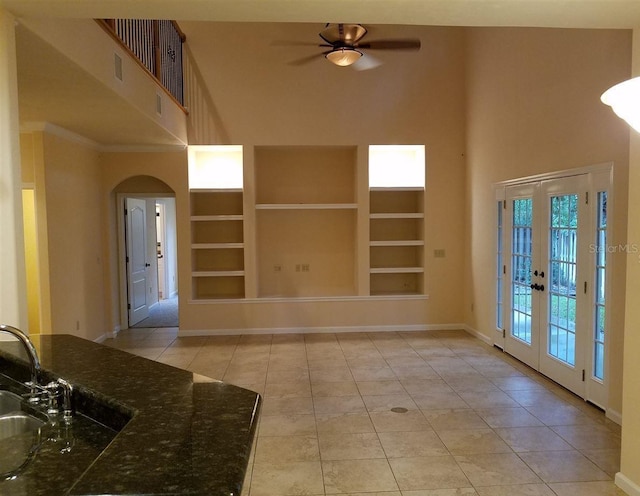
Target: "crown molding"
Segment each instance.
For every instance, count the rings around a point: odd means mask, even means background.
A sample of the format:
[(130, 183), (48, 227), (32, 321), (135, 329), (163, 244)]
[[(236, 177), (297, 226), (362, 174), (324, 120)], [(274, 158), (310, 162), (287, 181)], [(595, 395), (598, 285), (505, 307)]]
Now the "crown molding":
[(158, 152), (181, 152), (187, 149), (187, 144), (165, 145), (108, 145), (102, 144), (62, 127), (48, 122), (27, 122), (20, 125), (20, 133), (25, 133), (42, 132), (59, 137), (68, 141), (82, 145), (99, 152), (112, 153), (124, 153), (139, 152), (143, 153)]
[(20, 125), (20, 132), (23, 133), (44, 132), (58, 137), (90, 148), (98, 151), (102, 145), (97, 142), (76, 133), (60, 126), (47, 122), (28, 122)]

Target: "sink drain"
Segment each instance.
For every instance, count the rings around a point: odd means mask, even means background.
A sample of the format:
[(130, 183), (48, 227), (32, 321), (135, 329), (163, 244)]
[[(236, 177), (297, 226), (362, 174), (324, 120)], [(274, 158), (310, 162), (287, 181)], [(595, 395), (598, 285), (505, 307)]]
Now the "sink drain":
[(408, 409), (403, 407), (395, 407), (391, 408), (391, 411), (395, 413), (407, 413), (408, 411)]

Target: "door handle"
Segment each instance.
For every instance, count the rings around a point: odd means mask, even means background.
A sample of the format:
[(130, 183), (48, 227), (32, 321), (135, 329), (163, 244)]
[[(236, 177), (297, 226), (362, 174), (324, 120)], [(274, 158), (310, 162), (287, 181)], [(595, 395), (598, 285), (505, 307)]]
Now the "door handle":
[(532, 284), (530, 285), (531, 289), (533, 289), (537, 291), (544, 291), (545, 287), (544, 285), (539, 285), (536, 283), (537, 284)]
[(145, 267), (149, 267), (152, 265), (149, 263), (145, 263)]

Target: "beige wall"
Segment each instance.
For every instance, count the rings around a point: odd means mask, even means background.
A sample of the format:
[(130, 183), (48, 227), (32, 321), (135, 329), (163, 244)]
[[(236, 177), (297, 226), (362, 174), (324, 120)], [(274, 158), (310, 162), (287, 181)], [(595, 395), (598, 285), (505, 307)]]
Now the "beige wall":
[(0, 245), (0, 272), (2, 279), (0, 286), (0, 322), (26, 329), (28, 324), (24, 251), (24, 239), (22, 217), (22, 203), (20, 183), (20, 146), (18, 134), (18, 96), (15, 41), (15, 18), (0, 6), (0, 231), (2, 238)]
[[(106, 207), (104, 223), (109, 255), (106, 270), (106, 284), (105, 288), (108, 308), (107, 325), (109, 333), (119, 329), (122, 318), (120, 308), (120, 281), (122, 277), (118, 263), (118, 234), (116, 193), (124, 193), (152, 195), (159, 197), (175, 195), (176, 203), (179, 281), (183, 271), (186, 278), (190, 269), (190, 249), (188, 207), (187, 151), (163, 153), (157, 152), (143, 152), (101, 153), (100, 158), (102, 173), (102, 198)], [(189, 294), (185, 287), (185, 294)]]
[[(373, 70), (361, 72), (334, 66), (320, 58), (307, 65), (288, 65), (289, 61), (320, 51), (315, 46), (286, 48), (265, 44), (265, 39), (316, 41), (318, 26), (302, 24), (217, 24), (213, 30), (209, 25), (182, 22), (183, 27), (189, 32), (188, 45), (197, 63), (198, 82), (210, 89), (205, 97), (200, 86), (197, 98), (190, 104), (190, 133), (197, 143), (260, 145), (357, 145), (407, 143), (426, 145), (427, 177), (425, 260), (427, 302), (418, 304), (423, 308), (416, 321), (413, 305), (407, 311), (414, 323), (446, 324), (460, 322), (462, 307), (461, 289), (463, 280), (464, 198), (465, 35), (463, 29), (454, 28), (391, 26), (370, 35), (377, 37), (421, 37), (423, 48), (420, 52), (375, 54), (384, 64)], [(251, 327), (274, 326), (283, 318), (272, 317), (280, 311), (276, 309), (263, 319), (259, 319), (260, 310), (247, 310), (247, 315), (236, 313), (228, 322), (233, 329), (247, 324)], [(340, 325), (337, 318), (331, 319), (319, 309), (305, 321), (315, 325)], [(228, 317), (229, 310), (198, 309), (199, 316), (211, 310), (211, 322)], [(195, 106), (199, 101), (213, 114), (206, 120)], [(433, 249), (446, 249), (446, 258), (433, 258)], [(370, 325), (377, 320), (365, 313), (362, 325)], [(206, 319), (202, 316), (191, 328), (198, 329)], [(342, 321), (347, 326), (350, 319), (345, 315)], [(300, 325), (298, 320), (292, 319), (290, 325)], [(181, 316), (181, 327), (188, 321)], [(322, 315), (318, 323), (312, 316)]]
[[(631, 36), (629, 31), (477, 28), (468, 31), (467, 109), (467, 217), (465, 322), (486, 336), (492, 336), (495, 328), (494, 269), (495, 196), (491, 185), (500, 181), (608, 162), (614, 162), (614, 190), (615, 214), (611, 245), (626, 244), (627, 181), (628, 175), (628, 127), (598, 100), (603, 90), (630, 75)], [(611, 331), (608, 337), (610, 349), (610, 407), (621, 412), (621, 391), (623, 328), (626, 260), (624, 254), (612, 254), (611, 261), (613, 286), (609, 301), (613, 302)]]
[[(623, 403), (623, 416), (621, 462), (620, 472), (616, 476), (616, 483), (625, 489), (630, 494), (640, 494), (640, 414), (640, 361), (638, 357), (640, 350), (640, 334), (638, 330), (640, 323), (640, 306), (638, 300), (640, 293), (640, 263), (627, 263), (627, 277), (624, 350)], [(640, 206), (640, 136), (635, 130), (630, 130), (630, 163), (628, 180), (629, 196), (628, 239), (629, 243), (640, 243), (640, 218), (637, 214)], [(640, 76), (640, 31), (636, 29), (633, 34), (633, 76)]]
[(104, 206), (100, 196), (101, 176), (97, 151), (82, 145), (46, 132), (35, 132), (21, 135), (22, 145), (28, 163), (32, 163), (36, 200), (36, 225), (39, 254), (38, 259), (41, 276), (46, 271), (45, 277), (40, 278), (41, 321), (43, 333), (68, 333), (95, 340), (106, 332), (103, 267), (102, 213)]

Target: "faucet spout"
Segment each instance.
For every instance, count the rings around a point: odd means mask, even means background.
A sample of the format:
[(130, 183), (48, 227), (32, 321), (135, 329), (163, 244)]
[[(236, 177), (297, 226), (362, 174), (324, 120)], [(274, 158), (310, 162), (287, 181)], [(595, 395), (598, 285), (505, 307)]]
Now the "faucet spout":
[(31, 380), (29, 385), (33, 393), (40, 383), (41, 366), (35, 347), (27, 335), (17, 328), (7, 325), (0, 325), (0, 332), (6, 332), (16, 337), (23, 345), (30, 361)]

